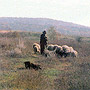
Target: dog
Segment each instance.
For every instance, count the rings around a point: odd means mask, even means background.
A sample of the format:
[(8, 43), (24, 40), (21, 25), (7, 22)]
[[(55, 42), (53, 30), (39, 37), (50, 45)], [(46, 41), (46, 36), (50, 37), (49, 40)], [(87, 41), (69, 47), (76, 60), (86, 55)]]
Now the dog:
[(36, 70), (41, 69), (40, 65), (36, 65), (32, 63), (30, 64), (31, 68), (32, 68)]
[(27, 61), (25, 62), (24, 62), (26, 70), (27, 69), (29, 68), (30, 70), (30, 63), (31, 62)]
[(37, 65), (29, 62), (29, 61), (25, 61), (27, 62), (24, 62), (26, 70), (27, 69), (31, 69), (32, 68), (36, 70), (41, 69), (40, 65)]

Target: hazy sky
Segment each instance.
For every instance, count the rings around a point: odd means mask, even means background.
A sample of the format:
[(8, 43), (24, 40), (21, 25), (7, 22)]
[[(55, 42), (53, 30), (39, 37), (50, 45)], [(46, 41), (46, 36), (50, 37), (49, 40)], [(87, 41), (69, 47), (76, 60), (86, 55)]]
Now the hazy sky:
[(68, 21), (66, 22), (71, 22), (83, 25), (90, 26), (90, 0), (0, 0), (0, 17), (29, 17), (38, 18), (36, 17), (45, 18), (49, 18), (59, 20)]

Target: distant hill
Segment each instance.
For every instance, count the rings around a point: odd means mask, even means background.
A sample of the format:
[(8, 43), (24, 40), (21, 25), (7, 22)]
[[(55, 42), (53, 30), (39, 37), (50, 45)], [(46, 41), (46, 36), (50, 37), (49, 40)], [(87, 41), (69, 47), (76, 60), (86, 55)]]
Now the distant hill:
[(52, 26), (54, 26), (58, 32), (63, 33), (61, 34), (71, 35), (75, 35), (86, 36), (90, 36), (90, 27), (88, 27), (81, 25), (76, 24), (68, 22), (60, 21), (61, 20), (56, 20), (45, 18), (19, 18), (7, 17), (3, 17), (1, 18), (0, 19), (0, 30), (18, 30), (29, 31), (33, 31), (40, 32), (44, 30), (45, 29), (47, 29), (51, 27)]

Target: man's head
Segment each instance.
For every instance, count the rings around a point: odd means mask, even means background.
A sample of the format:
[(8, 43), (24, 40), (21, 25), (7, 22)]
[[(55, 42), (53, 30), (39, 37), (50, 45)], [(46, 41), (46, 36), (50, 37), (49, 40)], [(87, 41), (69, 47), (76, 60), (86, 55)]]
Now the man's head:
[(43, 31), (43, 34), (46, 34), (46, 31)]

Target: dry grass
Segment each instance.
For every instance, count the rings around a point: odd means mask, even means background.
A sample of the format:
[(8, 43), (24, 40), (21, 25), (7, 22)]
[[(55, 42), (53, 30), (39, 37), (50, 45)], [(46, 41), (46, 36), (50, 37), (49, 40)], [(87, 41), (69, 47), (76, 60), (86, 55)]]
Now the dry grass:
[[(69, 57), (65, 58), (49, 57), (45, 58), (45, 57), (38, 54), (35, 54), (33, 53), (32, 44), (35, 42), (39, 43), (39, 37), (38, 39), (34, 39), (38, 37), (36, 36), (35, 38), (35, 36), (31, 38), (29, 36), (27, 37), (22, 37), (21, 35), (21, 42), (23, 42), (23, 46), (26, 48), (20, 48), (16, 46), (21, 45), (17, 42), (20, 41), (16, 38), (9, 38), (8, 36), (6, 40), (6, 37), (1, 37), (0, 40), (0, 90), (90, 90), (90, 59), (89, 61), (90, 55), (90, 42), (85, 41), (85, 40), (79, 43), (74, 38), (72, 39), (71, 37), (66, 39), (62, 38), (56, 42), (57, 41), (52, 42), (48, 42), (51, 43), (61, 45), (66, 45), (64, 44), (71, 46), (76, 50), (78, 51), (79, 55), (77, 58), (73, 58)], [(42, 70), (35, 71), (34, 69), (26, 70), (24, 66), (24, 62), (27, 61), (29, 61), (33, 63), (38, 64), (41, 66)], [(22, 53), (20, 57), (16, 56), (14, 57), (8, 56), (4, 53), (9, 50), (10, 51), (16, 49), (14, 48), (18, 48), (20, 49)], [(2, 47), (2, 45), (5, 45), (5, 47)], [(68, 43), (67, 41), (68, 39)]]

